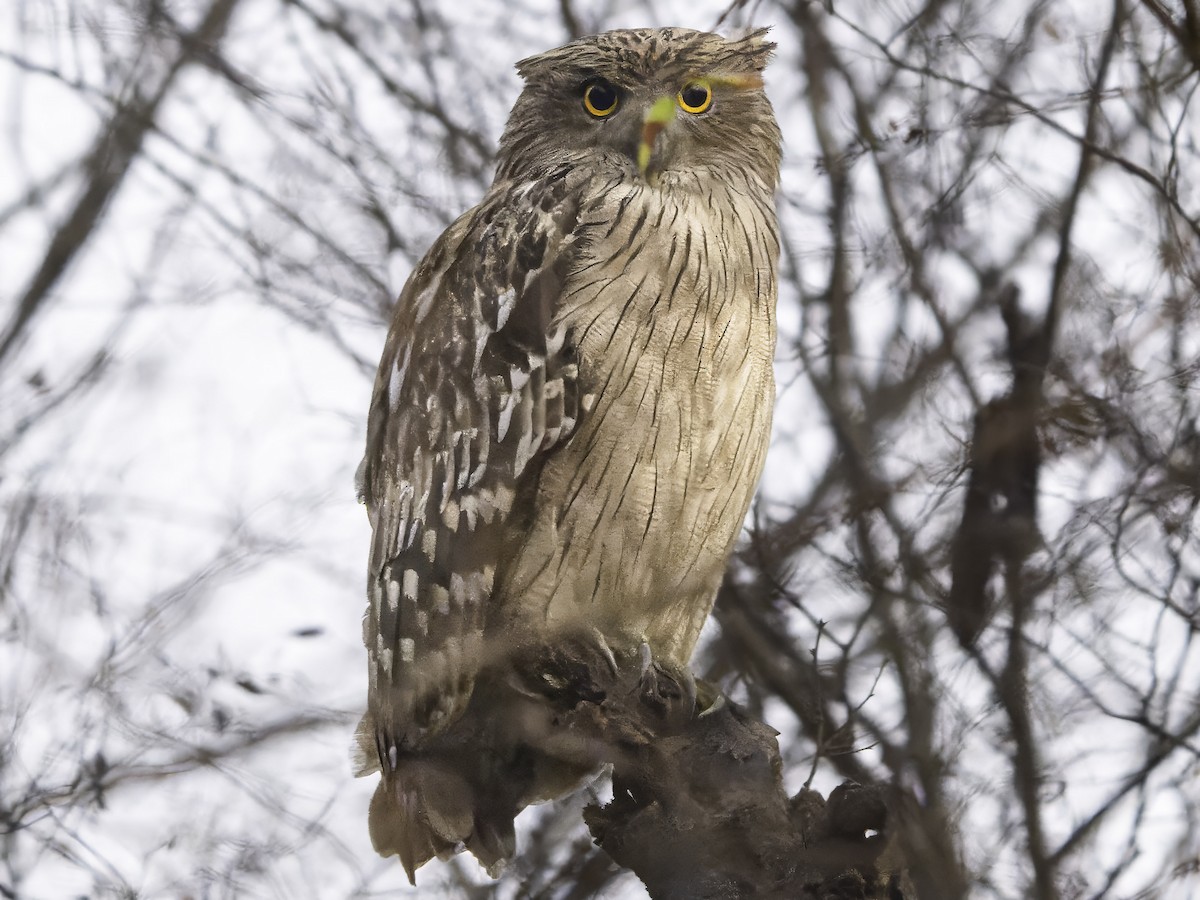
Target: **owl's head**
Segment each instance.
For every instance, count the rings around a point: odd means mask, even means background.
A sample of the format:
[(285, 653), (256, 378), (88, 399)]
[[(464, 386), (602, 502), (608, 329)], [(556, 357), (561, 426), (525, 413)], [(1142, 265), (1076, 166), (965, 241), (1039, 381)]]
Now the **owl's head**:
[(689, 175), (711, 175), (720, 178), (755, 177), (771, 190), (778, 182), (781, 136), (769, 101), (762, 88), (762, 73), (774, 48), (761, 29), (737, 39), (679, 28), (616, 30), (581, 39), (522, 61), (516, 66), (527, 85), (513, 108), (501, 144), (497, 179), (530, 177), (549, 167), (571, 162), (595, 167), (598, 173), (657, 182), (700, 183)]

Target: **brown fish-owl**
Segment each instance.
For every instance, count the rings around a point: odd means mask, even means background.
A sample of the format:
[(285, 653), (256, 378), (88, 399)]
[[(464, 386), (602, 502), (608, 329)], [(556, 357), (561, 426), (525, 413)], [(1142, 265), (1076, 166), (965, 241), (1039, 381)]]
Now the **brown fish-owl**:
[[(472, 779), (430, 749), (467, 711), (478, 681), (503, 672), (507, 657), (581, 635), (620, 654), (633, 650), (685, 670), (761, 474), (772, 418), (778, 236), (774, 199), (782, 140), (760, 76), (773, 48), (760, 30), (735, 39), (677, 28), (615, 31), (584, 38), (517, 64), (525, 83), (500, 142), (496, 179), (482, 201), (447, 228), (417, 267), (401, 293), (376, 378), (358, 487), (373, 526), (364, 635), (369, 658), (368, 711), (358, 732), (367, 771), (382, 771), (369, 822), (376, 850), (400, 855), (409, 874), (429, 858), (468, 848), (492, 867), (511, 854), (511, 834), (486, 834)], [(548, 782), (533, 786), (518, 805), (562, 790)]]

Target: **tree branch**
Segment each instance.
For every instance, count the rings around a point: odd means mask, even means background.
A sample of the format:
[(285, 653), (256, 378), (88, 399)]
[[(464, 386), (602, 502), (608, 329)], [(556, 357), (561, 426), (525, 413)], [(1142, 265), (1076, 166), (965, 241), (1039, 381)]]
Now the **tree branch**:
[[(888, 788), (845, 782), (827, 800), (807, 788), (790, 799), (784, 791), (776, 733), (705, 683), (694, 684), (690, 674), (651, 660), (644, 649), (614, 659), (581, 639), (527, 652), (478, 683), (467, 714), (399, 766), (420, 778), (422, 767), (452, 767), (473, 799), (473, 835), (459, 846), (436, 847), (404, 861), (414, 869), (434, 854), (445, 856), (465, 845), (495, 874), (514, 848), (512, 820), (550, 773), (574, 773), (575, 780), (611, 765), (614, 797), (609, 804), (588, 806), (583, 815), (594, 840), (614, 861), (638, 874), (653, 898), (779, 897), (823, 900), (915, 897), (900, 864), (900, 842), (888, 827)], [(379, 830), (405, 858), (404, 828)]]

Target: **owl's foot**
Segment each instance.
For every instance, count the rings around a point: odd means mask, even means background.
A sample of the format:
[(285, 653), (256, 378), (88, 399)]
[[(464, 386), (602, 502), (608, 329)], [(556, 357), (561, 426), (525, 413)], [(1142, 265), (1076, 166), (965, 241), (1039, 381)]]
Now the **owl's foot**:
[(581, 634), (562, 636), (556, 644), (542, 648), (517, 667), (527, 694), (539, 695), (566, 702), (572, 706), (580, 700), (600, 703), (606, 695), (608, 688), (618, 677), (619, 667), (614, 654), (603, 634), (598, 629), (592, 628)]
[(655, 659), (648, 644), (643, 641), (638, 649), (639, 674), (637, 689), (641, 701), (663, 718), (682, 725), (692, 718), (696, 709), (697, 693), (696, 682), (689, 668), (665, 660)]

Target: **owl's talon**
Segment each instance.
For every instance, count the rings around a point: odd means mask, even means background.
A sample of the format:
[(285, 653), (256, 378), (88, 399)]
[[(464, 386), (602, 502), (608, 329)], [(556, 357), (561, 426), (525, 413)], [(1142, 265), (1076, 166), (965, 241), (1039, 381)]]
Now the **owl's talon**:
[(687, 667), (655, 660), (648, 644), (644, 642), (638, 648), (640, 672), (636, 689), (643, 701), (652, 707), (665, 718), (679, 718), (683, 721), (691, 720), (696, 706), (697, 691), (694, 677)]
[(592, 627), (590, 630), (596, 648), (608, 666), (610, 671), (610, 675), (615, 678), (619, 672), (619, 667), (615, 655), (603, 634), (598, 628)]
[(707, 717), (721, 711), (727, 704), (727, 698), (723, 693), (719, 693), (710, 705), (706, 708), (700, 711), (697, 715), (698, 719)]
[(651, 649), (648, 643), (644, 641), (639, 646), (638, 650), (639, 658), (639, 679), (644, 680), (653, 663), (653, 657)]

